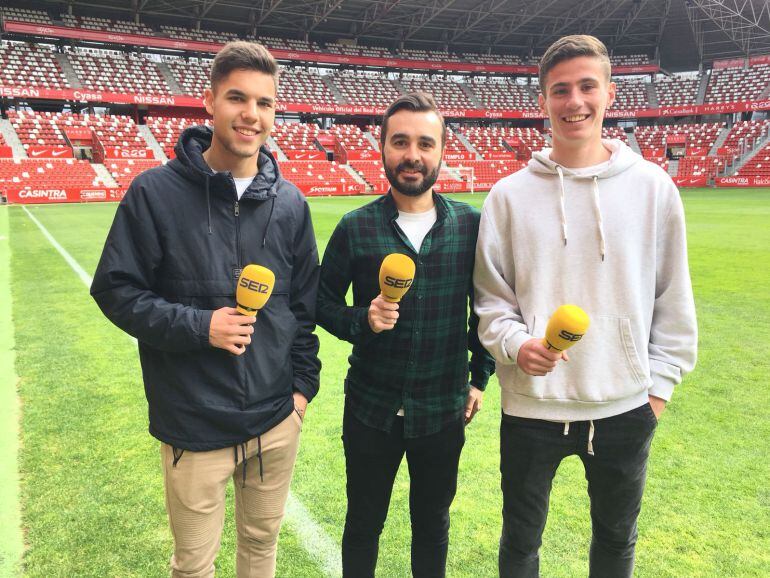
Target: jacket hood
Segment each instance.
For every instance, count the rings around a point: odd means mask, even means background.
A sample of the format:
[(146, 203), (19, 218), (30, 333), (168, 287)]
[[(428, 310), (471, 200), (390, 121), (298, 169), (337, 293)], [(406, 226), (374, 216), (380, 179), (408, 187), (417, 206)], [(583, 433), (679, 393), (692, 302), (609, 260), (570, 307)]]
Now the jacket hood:
[[(203, 152), (211, 146), (213, 131), (210, 127), (203, 125), (191, 126), (183, 131), (174, 149), (176, 158), (169, 162), (169, 166), (174, 170), (192, 181), (199, 182), (209, 181), (215, 185), (212, 190), (226, 191), (234, 186), (228, 172), (214, 173), (203, 158)], [(258, 172), (253, 181), (245, 191), (242, 198), (248, 198), (258, 200), (264, 200), (277, 194), (277, 185), (280, 175), (280, 170), (275, 159), (265, 145), (259, 149)]]
[(576, 175), (572, 169), (560, 165), (550, 159), (553, 148), (547, 148), (533, 154), (528, 166), (534, 173), (557, 175), (560, 168), (564, 177), (591, 179), (595, 176), (601, 179), (609, 178), (625, 171), (642, 159), (626, 145), (622, 141), (614, 139), (602, 139), (602, 143), (611, 153), (609, 165), (595, 175)]

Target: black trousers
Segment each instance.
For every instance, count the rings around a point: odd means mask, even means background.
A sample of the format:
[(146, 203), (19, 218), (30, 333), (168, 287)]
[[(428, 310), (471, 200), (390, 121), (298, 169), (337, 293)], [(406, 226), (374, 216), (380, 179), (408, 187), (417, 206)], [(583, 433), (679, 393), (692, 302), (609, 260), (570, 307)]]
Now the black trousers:
[(391, 432), (387, 433), (367, 426), (357, 419), (346, 405), (343, 424), (343, 440), (346, 460), (348, 508), (342, 542), (343, 577), (348, 578), (374, 578), (378, 554), (378, 543), (386, 518), (395, 477), (404, 454), (406, 454), (410, 478), (410, 511), (412, 535), (411, 558), (412, 573), (415, 578), (443, 578), (445, 574), (450, 520), (449, 508), (456, 492), (459, 458), (464, 442), (464, 423), (460, 421), (436, 434), (417, 438), (403, 438), (403, 418), (398, 418)]
[(657, 421), (648, 403), (634, 410), (609, 418), (594, 420), (593, 455), (588, 454), (589, 422), (572, 422), (565, 436), (565, 424), (503, 415), (501, 426), (501, 465), (503, 500), (503, 527), (499, 550), (499, 571), (501, 578), (539, 577), (539, 550), (546, 521), (553, 478), (562, 459), (570, 455), (578, 455), (584, 465), (591, 505), (592, 535), (589, 559), (589, 576), (597, 578), (626, 578), (633, 574), (638, 515), (640, 511), (650, 447)]

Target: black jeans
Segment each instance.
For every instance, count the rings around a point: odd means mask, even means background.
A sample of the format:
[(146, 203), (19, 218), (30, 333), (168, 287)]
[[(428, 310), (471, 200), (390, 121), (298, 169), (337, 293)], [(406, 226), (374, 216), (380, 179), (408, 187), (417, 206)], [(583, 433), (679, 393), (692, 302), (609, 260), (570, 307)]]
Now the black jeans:
[(343, 423), (343, 438), (346, 460), (348, 508), (342, 542), (343, 576), (347, 578), (374, 578), (377, 560), (379, 538), (386, 518), (395, 477), (404, 454), (407, 459), (410, 477), (410, 511), (412, 535), (411, 558), (412, 573), (415, 578), (444, 578), (448, 546), (449, 508), (456, 492), (459, 458), (464, 442), (464, 424), (460, 421), (436, 434), (417, 438), (403, 438), (403, 418), (398, 418), (390, 433), (371, 428), (359, 421), (346, 406)]
[(567, 436), (564, 424), (503, 415), (501, 426), (501, 465), (503, 500), (503, 526), (499, 552), (499, 570), (501, 578), (539, 577), (539, 550), (546, 521), (553, 478), (562, 459), (570, 455), (578, 455), (584, 465), (591, 505), (592, 537), (589, 560), (589, 576), (597, 578), (623, 578), (632, 576), (634, 565), (634, 551), (637, 535), (637, 519), (640, 511), (650, 447), (657, 421), (648, 403), (634, 410), (609, 418), (594, 420), (593, 455), (588, 454), (589, 421), (571, 422)]

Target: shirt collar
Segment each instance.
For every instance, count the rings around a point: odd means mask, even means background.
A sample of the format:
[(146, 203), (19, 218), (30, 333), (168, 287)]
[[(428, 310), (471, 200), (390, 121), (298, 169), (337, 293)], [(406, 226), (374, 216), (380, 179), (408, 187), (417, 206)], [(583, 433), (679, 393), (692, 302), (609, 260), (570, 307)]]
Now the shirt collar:
[[(384, 214), (388, 221), (393, 222), (400, 216), (392, 194), (391, 189), (389, 189), (384, 198)], [(442, 195), (434, 192), (432, 192), (434, 203), (436, 210), (436, 221), (440, 223), (445, 219), (449, 211), (449, 205)]]

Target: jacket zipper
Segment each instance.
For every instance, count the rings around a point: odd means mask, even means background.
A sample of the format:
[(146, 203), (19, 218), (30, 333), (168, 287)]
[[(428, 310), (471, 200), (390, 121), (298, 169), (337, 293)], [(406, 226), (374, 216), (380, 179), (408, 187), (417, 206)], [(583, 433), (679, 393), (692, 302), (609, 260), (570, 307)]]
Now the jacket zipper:
[(234, 215), (236, 218), (236, 261), (238, 269), (242, 268), (241, 256), (240, 243), (240, 230), (239, 219), (240, 211), (239, 202), (240, 201), (236, 200), (234, 206)]
[[(236, 230), (236, 262), (239, 273), (242, 271), (243, 267), (241, 256), (240, 221), (240, 209), (239, 200), (236, 199), (234, 206), (234, 211)], [(248, 396), (248, 392), (246, 384), (246, 369), (245, 362), (240, 362), (240, 376), (241, 380), (242, 396), (241, 408), (245, 409), (247, 404)]]

